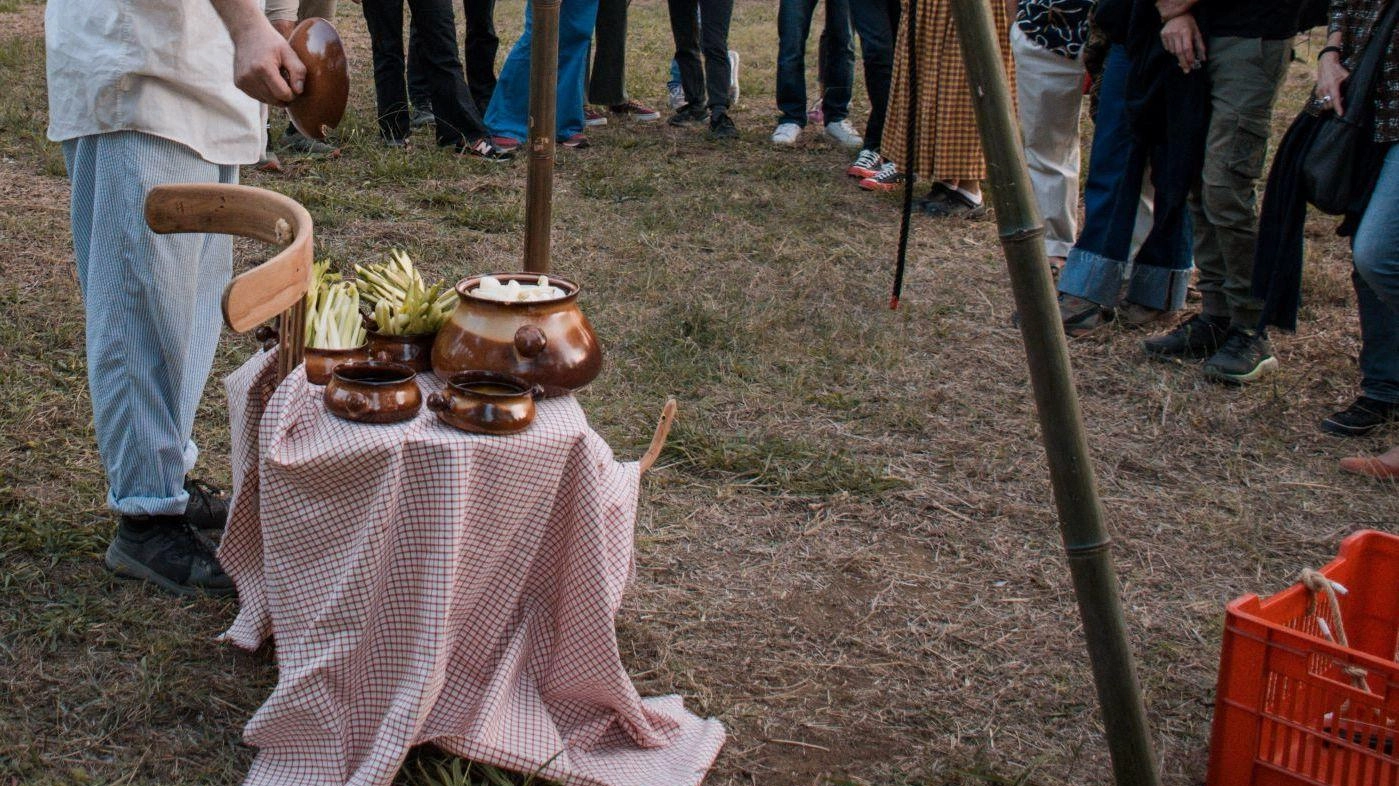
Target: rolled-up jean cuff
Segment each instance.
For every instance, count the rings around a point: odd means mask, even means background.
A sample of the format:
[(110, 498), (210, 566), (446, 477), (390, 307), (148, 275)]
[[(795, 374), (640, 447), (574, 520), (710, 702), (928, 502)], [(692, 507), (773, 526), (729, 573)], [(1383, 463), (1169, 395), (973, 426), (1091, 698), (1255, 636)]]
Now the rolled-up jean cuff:
[(1068, 252), (1066, 261), (1059, 277), (1058, 288), (1061, 293), (1085, 299), (1103, 306), (1114, 306), (1118, 299), (1123, 277), (1127, 267), (1127, 262), (1108, 258), (1100, 254), (1075, 247)]
[(1365, 397), (1388, 403), (1399, 404), (1399, 380), (1391, 381), (1381, 381), (1362, 379), (1361, 386), (1361, 392)]
[(1151, 308), (1167, 311), (1179, 310), (1184, 306), (1192, 272), (1191, 268), (1181, 270), (1141, 265), (1137, 265), (1131, 274), (1124, 300)]

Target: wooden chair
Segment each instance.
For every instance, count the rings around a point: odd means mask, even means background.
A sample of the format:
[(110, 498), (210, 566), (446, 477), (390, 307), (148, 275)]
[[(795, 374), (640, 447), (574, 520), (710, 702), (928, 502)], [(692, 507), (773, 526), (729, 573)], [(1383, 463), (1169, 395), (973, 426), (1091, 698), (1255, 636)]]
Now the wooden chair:
[(277, 342), (277, 381), (283, 380), (303, 359), (305, 328), (305, 296), (310, 286), (314, 255), (312, 219), (304, 207), (291, 198), (264, 189), (238, 185), (212, 184), (161, 185), (151, 190), (145, 202), (145, 221), (156, 233), (218, 233), (250, 238), (285, 247), (271, 259), (233, 278), (224, 291), (222, 309), (226, 324), (235, 332), (246, 333), (276, 316), (277, 330), (263, 327), (256, 335), (266, 345)]

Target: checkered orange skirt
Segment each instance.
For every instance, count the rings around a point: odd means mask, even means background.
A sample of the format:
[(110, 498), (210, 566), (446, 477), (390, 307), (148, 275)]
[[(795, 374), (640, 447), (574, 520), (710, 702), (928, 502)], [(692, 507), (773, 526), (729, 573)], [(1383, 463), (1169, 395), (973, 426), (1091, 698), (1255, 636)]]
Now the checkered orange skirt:
[[(916, 134), (913, 170), (920, 179), (959, 180), (981, 180), (986, 178), (986, 166), (975, 120), (971, 97), (949, 0), (917, 0), (918, 92), (916, 106)], [(910, 97), (908, 59), (908, 1), (904, 0), (897, 42), (887, 125), (882, 141), (880, 153), (906, 171), (908, 110)], [(1003, 0), (991, 0), (996, 27), (1003, 34), (999, 42), (1002, 60), (1010, 81), (1009, 91), (1012, 98), (1016, 95), (1014, 66), (1009, 45), (1010, 23)]]

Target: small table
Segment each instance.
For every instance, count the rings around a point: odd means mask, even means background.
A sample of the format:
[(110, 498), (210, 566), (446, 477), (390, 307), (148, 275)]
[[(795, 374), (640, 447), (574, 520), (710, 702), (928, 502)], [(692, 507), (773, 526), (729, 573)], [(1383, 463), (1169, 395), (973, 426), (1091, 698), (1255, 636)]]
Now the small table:
[[(388, 425), (350, 424), (329, 414), (299, 368), (277, 386), (273, 353), (261, 352), (228, 377), (234, 480), (229, 525), (218, 556), (239, 589), (240, 612), (223, 639), (250, 651), (273, 637), (280, 678), (272, 694), (244, 728), (244, 740), (259, 749), (245, 785), (390, 784), (412, 745), (428, 743), (465, 758), (572, 784), (604, 786), (683, 786), (700, 783), (725, 739), (721, 724), (686, 712), (678, 696), (641, 699), (619, 660), (614, 619), (632, 569), (633, 530), (640, 474), (636, 462), (618, 462), (571, 396), (541, 401), (531, 428), (511, 437), (469, 435), (442, 424), (426, 409), (411, 421)], [(419, 375), (425, 393), (441, 387), (432, 375)]]

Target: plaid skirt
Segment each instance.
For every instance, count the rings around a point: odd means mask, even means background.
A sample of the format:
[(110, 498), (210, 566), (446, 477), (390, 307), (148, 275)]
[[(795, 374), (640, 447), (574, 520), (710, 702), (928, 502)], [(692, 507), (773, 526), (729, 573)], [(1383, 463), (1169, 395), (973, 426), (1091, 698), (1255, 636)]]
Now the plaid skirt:
[[(887, 124), (882, 140), (881, 155), (897, 164), (902, 172), (912, 169), (920, 179), (957, 180), (984, 180), (986, 169), (960, 46), (949, 0), (917, 0), (918, 92), (916, 102), (915, 151), (912, 168), (907, 165), (908, 114), (910, 96), (908, 58), (908, 0), (902, 0), (903, 12), (900, 19)], [(996, 28), (1002, 34), (999, 44), (1012, 98), (1016, 95), (1015, 72), (1008, 37), (1011, 23), (1003, 0), (991, 0)]]

